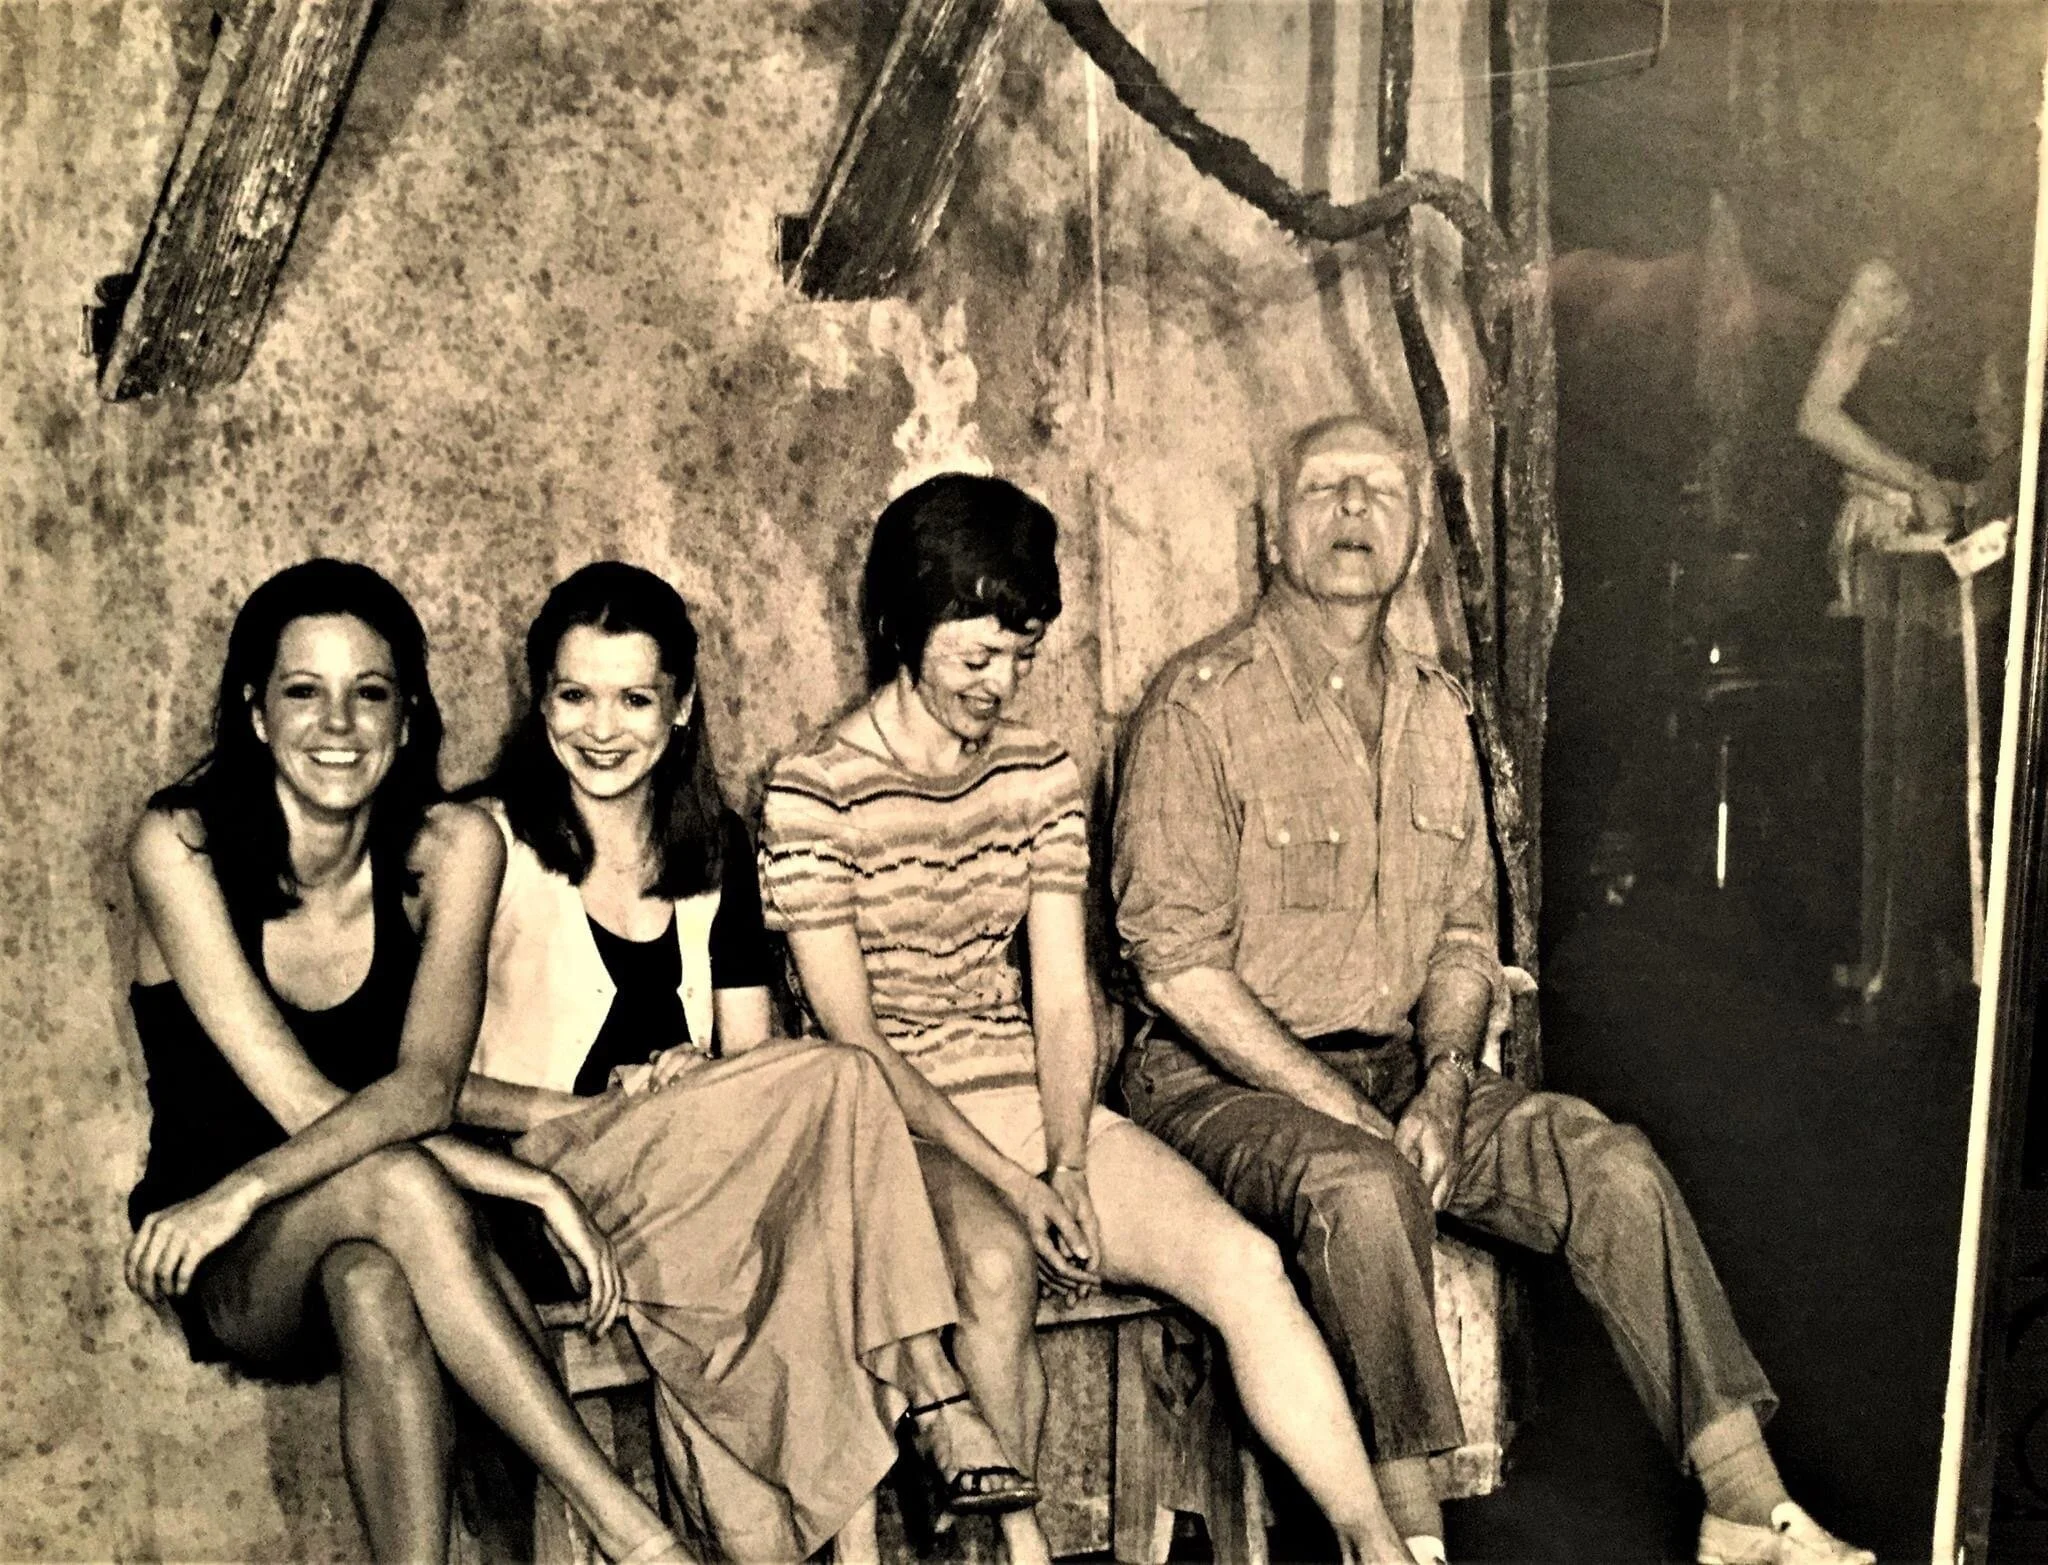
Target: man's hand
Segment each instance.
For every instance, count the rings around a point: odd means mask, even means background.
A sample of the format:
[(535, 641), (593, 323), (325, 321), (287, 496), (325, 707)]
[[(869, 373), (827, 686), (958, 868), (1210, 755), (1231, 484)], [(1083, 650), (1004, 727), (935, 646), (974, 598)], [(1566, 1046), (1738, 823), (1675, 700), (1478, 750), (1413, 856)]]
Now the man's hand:
[(1342, 1121), (1381, 1139), (1394, 1139), (1398, 1133), (1395, 1124), (1362, 1094), (1354, 1092), (1346, 1112), (1332, 1115)]
[(200, 1261), (236, 1237), (260, 1208), (260, 1194), (249, 1181), (232, 1175), (200, 1194), (147, 1216), (138, 1228), (123, 1260), (126, 1284), (144, 1300), (153, 1304), (186, 1294)]
[(1394, 1132), (1395, 1148), (1416, 1168), (1435, 1210), (1441, 1211), (1447, 1203), (1454, 1183), (1461, 1143), (1465, 1101), (1465, 1084), (1449, 1071), (1435, 1071), (1404, 1112)]
[(1946, 536), (1953, 531), (1956, 510), (1966, 499), (1965, 486), (1930, 475), (1912, 492), (1918, 530)]

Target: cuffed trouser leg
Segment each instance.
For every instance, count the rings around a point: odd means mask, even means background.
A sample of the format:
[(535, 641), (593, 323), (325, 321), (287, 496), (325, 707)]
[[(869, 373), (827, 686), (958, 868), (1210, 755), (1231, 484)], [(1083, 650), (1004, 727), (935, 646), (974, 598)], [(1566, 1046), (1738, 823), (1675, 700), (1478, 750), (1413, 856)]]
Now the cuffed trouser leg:
[(1581, 1292), (1598, 1312), (1639, 1397), (1679, 1461), (1697, 1431), (1737, 1406), (1750, 1406), (1762, 1422), (1776, 1408), (1776, 1397), (1743, 1338), (1681, 1194), (1647, 1139), (1635, 1128), (1616, 1124), (1586, 1101), (1555, 1093), (1534, 1093), (1487, 1072), (1474, 1087), (1468, 1108), (1459, 1174), (1446, 1213), (1488, 1234), (1546, 1253), (1561, 1252)]

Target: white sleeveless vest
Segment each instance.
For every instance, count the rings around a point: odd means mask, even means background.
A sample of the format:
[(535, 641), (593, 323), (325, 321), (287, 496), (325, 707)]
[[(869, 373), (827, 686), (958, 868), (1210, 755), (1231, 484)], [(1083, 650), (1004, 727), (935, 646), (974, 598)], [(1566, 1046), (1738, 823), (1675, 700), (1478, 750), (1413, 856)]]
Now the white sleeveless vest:
[[(507, 844), (507, 862), (492, 925), (485, 1009), (471, 1068), (476, 1073), (514, 1084), (569, 1092), (608, 1015), (616, 989), (597, 947), (578, 888), (543, 865), (531, 849), (515, 837), (498, 800), (484, 802)], [(708, 940), (721, 896), (715, 889), (675, 903), (675, 928), (682, 959), (682, 981), (678, 993), (693, 1041), (709, 1051), (715, 1030)]]

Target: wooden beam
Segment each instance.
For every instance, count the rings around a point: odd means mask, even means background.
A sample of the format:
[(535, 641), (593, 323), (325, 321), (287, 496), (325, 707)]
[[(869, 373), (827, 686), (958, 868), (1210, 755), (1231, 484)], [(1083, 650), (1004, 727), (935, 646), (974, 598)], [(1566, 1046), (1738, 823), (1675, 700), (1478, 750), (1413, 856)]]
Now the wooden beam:
[(847, 299), (884, 296), (921, 253), (943, 215), (969, 135), (987, 104), (1002, 65), (1002, 41), (1025, 0), (907, 0), (883, 63), (837, 153), (810, 215), (784, 233), (783, 250), (789, 280), (811, 297)]
[(215, 50), (145, 238), (134, 281), (112, 330), (94, 334), (107, 344), (98, 379), (102, 397), (119, 400), (174, 390), (195, 391), (235, 380), (244, 369), (371, 29), (379, 0), (240, 0), (225, 8)]
[[(1528, 896), (1517, 912), (1509, 943), (1519, 963), (1536, 973), (1541, 891), (1542, 767), (1550, 654), (1562, 604), (1561, 560), (1554, 490), (1557, 412), (1556, 353), (1551, 309), (1548, 144), (1548, 0), (1501, 0), (1497, 12), (1497, 61), (1502, 70), (1496, 108), (1496, 202), (1517, 261), (1529, 279), (1510, 304), (1508, 376), (1496, 455), (1496, 526), (1500, 543), (1501, 643), (1503, 714), (1521, 778)], [(1505, 1070), (1531, 1088), (1540, 1085), (1542, 1066), (1536, 995), (1518, 996)]]

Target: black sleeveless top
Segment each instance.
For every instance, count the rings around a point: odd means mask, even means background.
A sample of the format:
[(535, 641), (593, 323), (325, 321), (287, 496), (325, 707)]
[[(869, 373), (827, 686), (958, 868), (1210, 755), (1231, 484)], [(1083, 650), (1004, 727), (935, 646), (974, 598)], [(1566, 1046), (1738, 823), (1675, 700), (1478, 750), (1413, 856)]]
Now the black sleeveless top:
[[(652, 1053), (693, 1040), (678, 992), (684, 974), (673, 914), (661, 935), (649, 941), (634, 941), (616, 934), (586, 915), (595, 945), (616, 991), (602, 1026), (577, 1074), (572, 1091), (582, 1096), (603, 1094), (616, 1066), (645, 1064)], [(777, 957), (766, 932), (753, 845), (743, 823), (728, 809), (720, 822), (724, 836), (721, 899), (709, 933), (708, 956), (712, 989), (764, 987), (771, 983)]]
[[(152, 1119), (146, 1171), (128, 1199), (131, 1227), (152, 1212), (199, 1194), (236, 1169), (283, 1143), (288, 1135), (247, 1088), (197, 1020), (175, 981), (131, 987), (130, 1000), (144, 1057)], [(236, 919), (236, 934), (251, 966), (316, 1069), (342, 1089), (353, 1092), (390, 1073), (397, 1063), (399, 1037), (418, 961), (420, 941), (405, 914), (399, 874), (373, 872), (373, 955), (367, 975), (354, 993), (334, 1007), (308, 1011), (279, 997), (263, 968), (261, 921)]]
[(594, 943), (617, 990), (599, 1033), (577, 1074), (572, 1090), (580, 1096), (596, 1096), (605, 1090), (615, 1066), (645, 1063), (652, 1052), (691, 1040), (678, 990), (684, 976), (673, 912), (662, 933), (649, 941), (635, 941), (612, 932), (592, 918), (587, 918)]
[(1877, 348), (1869, 355), (1862, 375), (1844, 399), (1844, 409), (1868, 434), (1904, 457), (1948, 478), (1972, 478), (1982, 464), (1971, 419), (1976, 362), (1954, 342), (1934, 342), (1931, 333), (1911, 333), (1901, 342)]

